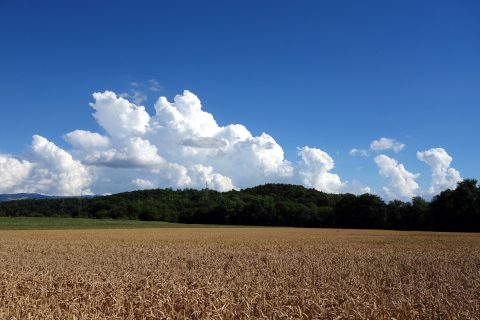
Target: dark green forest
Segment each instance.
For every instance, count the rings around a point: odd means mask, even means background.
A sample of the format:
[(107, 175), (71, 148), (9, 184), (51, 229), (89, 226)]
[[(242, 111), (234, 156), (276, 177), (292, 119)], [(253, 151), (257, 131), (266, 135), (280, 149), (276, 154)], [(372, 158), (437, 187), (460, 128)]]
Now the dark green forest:
[(380, 197), (370, 194), (357, 195), (349, 194), (330, 194), (296, 185), (278, 184), (267, 184), (239, 191), (219, 192), (207, 189), (200, 190), (192, 189), (177, 190), (161, 189), (127, 192), (113, 195), (88, 198), (72, 198), (20, 200), (0, 202), (0, 216), (73, 217), (154, 220), (185, 223), (244, 225), (311, 227), (357, 228), (407, 230), (466, 231), (480, 231), (480, 189), (476, 180), (469, 179), (459, 182), (455, 190), (443, 191), (429, 202), (419, 197), (414, 197), (409, 203), (396, 200), (386, 203)]

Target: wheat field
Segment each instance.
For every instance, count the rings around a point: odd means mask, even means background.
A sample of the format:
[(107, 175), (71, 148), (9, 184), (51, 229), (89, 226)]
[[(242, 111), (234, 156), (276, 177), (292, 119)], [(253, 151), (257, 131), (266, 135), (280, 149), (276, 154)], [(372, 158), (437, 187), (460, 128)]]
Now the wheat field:
[(475, 234), (459, 234), (317, 229), (273, 228), (186, 228), (182, 229), (141, 229), (0, 231), (0, 319), (368, 319), (480, 319), (480, 236)]

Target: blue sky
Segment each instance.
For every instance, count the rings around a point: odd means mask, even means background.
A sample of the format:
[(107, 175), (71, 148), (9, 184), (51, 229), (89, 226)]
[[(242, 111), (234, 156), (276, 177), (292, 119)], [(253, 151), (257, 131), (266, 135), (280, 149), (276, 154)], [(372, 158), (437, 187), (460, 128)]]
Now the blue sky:
[[(394, 193), (395, 178), (405, 178), (398, 166), (381, 176), (376, 159), (381, 153), (403, 165), (405, 170), (420, 176), (407, 178), (418, 183), (414, 193), (427, 196), (432, 183), (431, 165), (440, 161), (447, 181), (453, 182), (456, 176), (447, 170), (454, 168), (463, 177), (480, 178), (478, 159), (480, 155), (478, 127), (480, 96), (480, 5), (477, 1), (152, 1), (145, 2), (95, 1), (70, 2), (60, 1), (1, 1), (0, 6), (0, 90), (2, 97), (0, 124), (0, 154), (5, 158), (2, 172), (11, 172), (8, 166), (20, 167), (23, 173), (5, 178), (3, 191), (37, 191), (47, 193), (62, 193), (62, 189), (34, 188), (40, 174), (33, 172), (41, 167), (52, 172), (42, 180), (60, 179), (62, 175), (45, 153), (53, 148), (36, 148), (32, 143), (32, 135), (39, 135), (80, 162), (90, 176), (85, 190), (95, 193), (107, 193), (136, 188), (132, 181), (144, 181), (136, 186), (203, 186), (202, 178), (214, 183), (205, 171), (195, 180), (187, 167), (196, 164), (194, 157), (167, 156), (162, 148), (174, 147), (143, 135), (167, 163), (183, 165), (194, 182), (184, 185), (148, 177), (171, 167), (146, 168), (134, 161), (116, 171), (117, 164), (94, 161), (87, 150), (78, 150), (64, 135), (75, 130), (94, 131), (110, 138), (109, 150), (119, 151), (128, 149), (92, 115), (92, 93), (110, 90), (132, 101), (134, 90), (147, 97), (140, 103), (153, 118), (155, 114), (154, 105), (160, 95), (171, 101), (186, 88), (202, 101), (202, 110), (212, 114), (219, 126), (242, 123), (255, 138), (264, 132), (271, 136), (283, 151), (293, 170), (291, 179), (283, 174), (264, 174), (263, 179), (233, 179), (223, 162), (209, 162), (204, 159), (198, 162), (231, 181), (235, 188), (268, 181), (300, 183), (327, 191), (354, 192), (352, 186), (334, 190), (321, 186), (324, 172), (338, 175), (342, 183), (356, 181), (372, 192), (386, 196), (385, 186)], [(303, 146), (322, 150), (334, 160), (335, 168), (326, 170), (310, 163), (307, 171), (307, 154), (297, 154)], [(405, 145), (401, 151), (368, 149), (371, 142), (383, 137), (393, 139)], [(436, 153), (429, 164), (418, 159), (417, 152), (441, 147), (453, 160), (445, 166), (445, 153)], [(368, 151), (368, 157), (348, 155), (352, 147)], [(329, 166), (319, 154), (311, 155), (319, 166)], [(159, 83), (151, 90), (152, 79)], [(309, 179), (299, 173), (308, 171)], [(102, 178), (111, 182), (102, 185)]]

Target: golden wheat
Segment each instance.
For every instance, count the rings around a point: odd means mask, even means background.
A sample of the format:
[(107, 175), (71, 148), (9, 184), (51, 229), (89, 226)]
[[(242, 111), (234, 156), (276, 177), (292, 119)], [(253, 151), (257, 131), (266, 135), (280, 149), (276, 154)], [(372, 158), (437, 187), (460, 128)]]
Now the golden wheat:
[(215, 228), (211, 229), (171, 229), (8, 231), (0, 231), (0, 319), (259, 319), (395, 319), (480, 319), (480, 236), (473, 234), (455, 234), (280, 228)]

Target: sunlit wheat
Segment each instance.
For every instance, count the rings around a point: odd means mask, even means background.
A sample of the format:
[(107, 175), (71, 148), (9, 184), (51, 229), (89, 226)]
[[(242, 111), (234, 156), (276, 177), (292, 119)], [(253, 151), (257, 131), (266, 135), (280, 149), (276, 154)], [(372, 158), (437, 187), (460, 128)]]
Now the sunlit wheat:
[(404, 233), (396, 232), (278, 228), (215, 228), (211, 229), (166, 229), (31, 231), (0, 231), (0, 319), (174, 319), (179, 318), (202, 319), (285, 319), (289, 318), (324, 319), (480, 319), (480, 235), (466, 234)]

